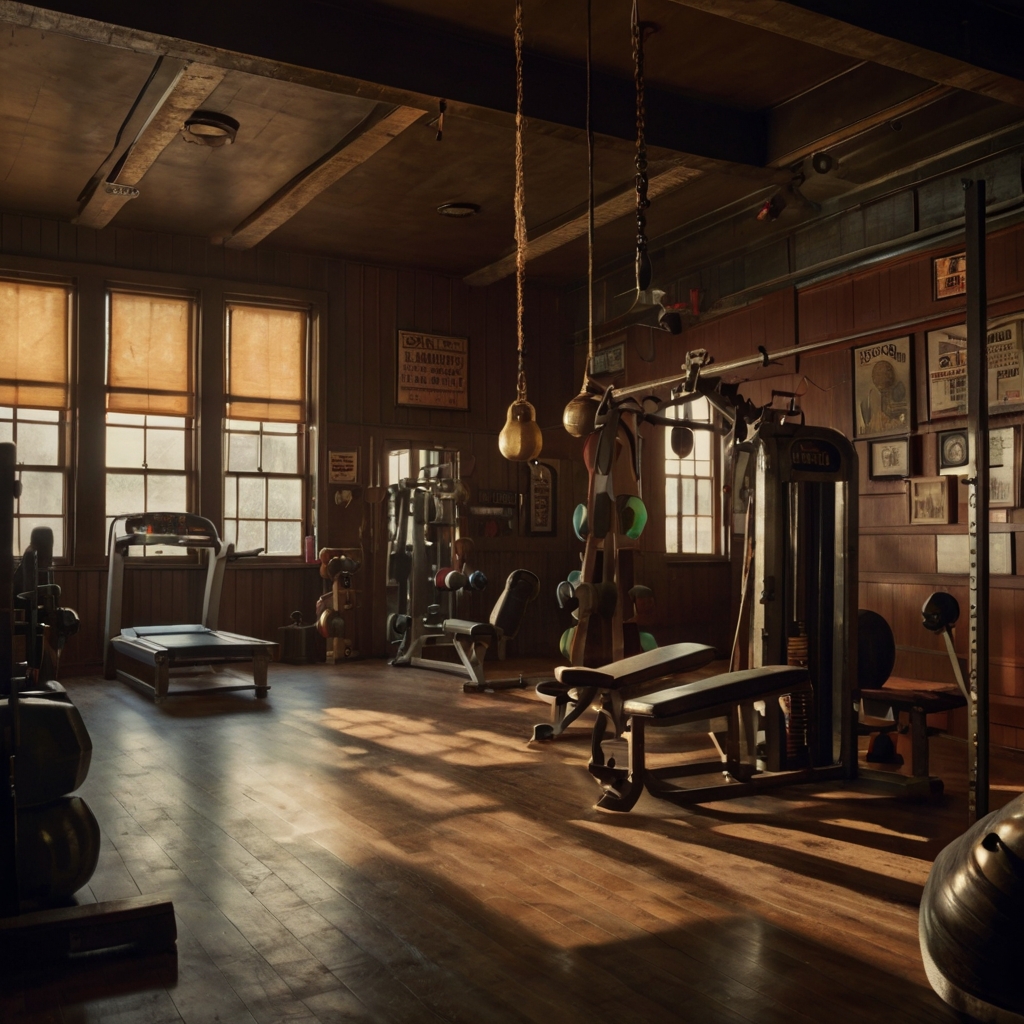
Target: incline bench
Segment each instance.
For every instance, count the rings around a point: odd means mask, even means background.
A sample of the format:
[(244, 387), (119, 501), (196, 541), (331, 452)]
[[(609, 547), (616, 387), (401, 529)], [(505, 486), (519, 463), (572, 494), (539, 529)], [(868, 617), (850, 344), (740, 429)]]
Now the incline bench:
[[(704, 666), (714, 657), (714, 650), (703, 645), (680, 644), (620, 660), (603, 668), (563, 667), (556, 669), (557, 684), (576, 695), (575, 717), (600, 695), (599, 716), (593, 730), (589, 770), (605, 790), (597, 806), (625, 812), (634, 806), (645, 787), (654, 796), (684, 805), (750, 794), (765, 788), (812, 780), (821, 774), (810, 766), (769, 773), (758, 769), (756, 703), (763, 702), (767, 708), (784, 696), (813, 692), (809, 674), (803, 667), (771, 666), (732, 672), (680, 683), (677, 675)], [(646, 762), (645, 730), (650, 727), (670, 727), (725, 718), (725, 747), (720, 757), (649, 769)], [(778, 714), (766, 713), (764, 717), (765, 761), (773, 763), (772, 751), (785, 746), (786, 738)], [(610, 722), (616, 736), (626, 739), (628, 753), (627, 766), (618, 768), (612, 758), (606, 761), (602, 744)], [(696, 787), (679, 787), (668, 780), (711, 773), (724, 773), (731, 781)]]

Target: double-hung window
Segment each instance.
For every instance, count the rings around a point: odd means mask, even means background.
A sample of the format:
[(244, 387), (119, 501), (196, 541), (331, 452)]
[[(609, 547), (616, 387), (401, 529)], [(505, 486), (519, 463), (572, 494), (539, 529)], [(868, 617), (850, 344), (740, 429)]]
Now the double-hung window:
[[(145, 511), (182, 512), (191, 511), (191, 495), (194, 407), (194, 304), (191, 298), (126, 291), (111, 291), (108, 296), (108, 332), (106, 390), (106, 519), (108, 528), (116, 516)], [(185, 549), (148, 547), (137, 549), (148, 555), (185, 555)]]
[[(670, 554), (719, 554), (720, 548), (719, 512), (716, 505), (720, 442), (716, 433), (708, 430), (695, 429), (693, 449), (684, 459), (677, 458), (666, 438), (665, 465), (665, 551)], [(665, 413), (671, 418), (709, 424), (713, 423), (713, 412), (706, 398), (700, 397), (684, 405), (670, 407)]]
[(300, 556), (303, 552), (307, 499), (307, 473), (308, 363), (310, 347), (311, 319), (308, 309), (232, 302), (227, 306), (227, 382), (225, 436), (224, 538), (242, 550), (263, 548), (267, 555)]
[(0, 281), (0, 441), (16, 443), (17, 475), (23, 488), (14, 508), (14, 553), (20, 553), (29, 543), (33, 527), (49, 527), (53, 530), (55, 558), (66, 554), (67, 437), (67, 410), (69, 406), (69, 322), (70, 291), (67, 287), (14, 281)]

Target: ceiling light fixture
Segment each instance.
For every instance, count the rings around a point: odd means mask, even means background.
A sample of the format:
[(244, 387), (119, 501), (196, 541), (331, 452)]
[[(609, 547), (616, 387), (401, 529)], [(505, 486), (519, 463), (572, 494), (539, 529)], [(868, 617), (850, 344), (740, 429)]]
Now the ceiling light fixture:
[(437, 213), (443, 216), (457, 218), (464, 218), (472, 216), (480, 211), (480, 205), (467, 202), (450, 202), (440, 205), (437, 209)]
[(239, 126), (237, 120), (223, 113), (200, 109), (195, 111), (184, 123), (181, 136), (188, 142), (213, 147), (220, 147), (234, 142)]

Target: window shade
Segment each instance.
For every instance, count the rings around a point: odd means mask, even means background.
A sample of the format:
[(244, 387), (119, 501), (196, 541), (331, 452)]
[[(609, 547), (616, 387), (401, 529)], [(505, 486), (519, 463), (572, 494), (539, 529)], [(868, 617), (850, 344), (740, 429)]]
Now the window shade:
[(228, 308), (229, 326), (229, 349), (227, 417), (233, 419), (291, 422), (306, 422), (306, 367), (307, 313), (302, 311), (230, 304)]
[(112, 292), (110, 298), (110, 326), (107, 391), (107, 410), (117, 412), (191, 417), (194, 413), (191, 341), (192, 316), (191, 301), (186, 299), (120, 292)]
[(68, 290), (63, 287), (0, 281), (0, 405), (63, 409), (68, 406)]

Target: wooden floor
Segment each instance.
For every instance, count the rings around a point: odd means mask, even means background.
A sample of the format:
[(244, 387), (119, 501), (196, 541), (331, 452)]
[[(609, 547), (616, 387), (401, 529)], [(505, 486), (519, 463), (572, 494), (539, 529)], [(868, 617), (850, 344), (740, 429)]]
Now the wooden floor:
[[(339, 668), (271, 666), (271, 699), (258, 702), (249, 694), (180, 698), (158, 707), (121, 684), (86, 678), (67, 683), (92, 733), (96, 753), (83, 793), (101, 822), (105, 847), (85, 900), (160, 893), (173, 899), (180, 929), (177, 958), (99, 958), (62, 974), (0, 979), (0, 1021), (126, 1024), (279, 1022), (647, 1022), (931, 1022), (957, 1020), (927, 986), (918, 949), (916, 908), (931, 860), (965, 825), (964, 747), (934, 740), (933, 759), (946, 769), (947, 797), (938, 805), (903, 804), (864, 783), (817, 791), (805, 787), (686, 811), (645, 796), (628, 816), (594, 810), (598, 790), (586, 772), (586, 729), (550, 746), (532, 747), (525, 739), (548, 710), (528, 692), (465, 696), (456, 677), (368, 662)], [(1001, 761), (994, 766), (995, 797), (1002, 803), (1024, 784), (1024, 764)]]

